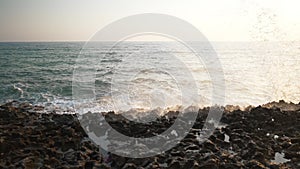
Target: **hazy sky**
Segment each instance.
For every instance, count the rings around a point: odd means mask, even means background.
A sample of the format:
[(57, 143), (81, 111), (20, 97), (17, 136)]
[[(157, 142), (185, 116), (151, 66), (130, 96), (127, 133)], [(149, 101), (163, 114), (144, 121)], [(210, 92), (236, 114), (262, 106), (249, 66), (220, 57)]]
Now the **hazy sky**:
[(229, 0), (159, 0), (75, 0), (0, 0), (0, 41), (52, 41), (87, 40), (96, 32), (106, 25), (116, 20), (126, 16), (142, 13), (159, 13), (172, 15), (185, 20), (197, 27), (210, 41), (238, 41), (261, 40), (271, 41), (276, 40), (282, 41), (295, 40), (300, 41), (300, 0)]

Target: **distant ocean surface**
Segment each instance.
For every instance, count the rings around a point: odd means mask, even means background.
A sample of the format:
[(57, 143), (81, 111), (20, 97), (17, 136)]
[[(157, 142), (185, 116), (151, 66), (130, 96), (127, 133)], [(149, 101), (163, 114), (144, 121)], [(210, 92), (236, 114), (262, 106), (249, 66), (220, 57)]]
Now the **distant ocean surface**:
[[(95, 83), (95, 94), (99, 101), (111, 102), (110, 93), (114, 76), (120, 85), (130, 78), (135, 84), (132, 102), (136, 102), (138, 108), (145, 106), (149, 108), (174, 106), (180, 103), (180, 92), (175, 79), (171, 77), (177, 76), (152, 68), (160, 65), (175, 70), (182, 71), (170, 59), (174, 55), (184, 58), (192, 65), (190, 70), (195, 77), (201, 99), (198, 103), (199, 107), (210, 105), (211, 89), (211, 82), (204, 65), (192, 64), (196, 62), (187, 57), (193, 53), (171, 42), (127, 42), (114, 47), (106, 57), (98, 58)], [(294, 42), (213, 42), (212, 45), (219, 57), (224, 74), (225, 82), (225, 105), (238, 105), (242, 106), (263, 104), (268, 102), (281, 100), (290, 101), (296, 103), (300, 102), (300, 42)], [(74, 67), (78, 63), (78, 56), (84, 46), (84, 42), (41, 42), (11, 43), (1, 42), (0, 47), (0, 104), (13, 100), (23, 101), (61, 109), (72, 109), (72, 84)], [(87, 54), (101, 53), (103, 49), (91, 48)], [(122, 64), (129, 66), (123, 67), (122, 72), (118, 72), (116, 65)], [(118, 93), (126, 92), (126, 87), (121, 86)], [(127, 77), (132, 70), (134, 77)], [(110, 46), (104, 42), (101, 42), (103, 46)], [(179, 72), (178, 76), (183, 76)]]

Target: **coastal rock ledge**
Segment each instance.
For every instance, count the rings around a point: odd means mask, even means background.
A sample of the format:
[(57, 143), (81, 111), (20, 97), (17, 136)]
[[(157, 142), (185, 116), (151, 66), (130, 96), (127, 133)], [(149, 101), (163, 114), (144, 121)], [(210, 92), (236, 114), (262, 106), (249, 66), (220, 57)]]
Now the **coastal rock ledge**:
[[(201, 145), (197, 139), (197, 136), (201, 130), (209, 110), (209, 108), (199, 109), (197, 120), (187, 136), (173, 148), (159, 155), (153, 157), (138, 159), (123, 157), (114, 154), (102, 155), (100, 152), (99, 147), (90, 140), (80, 124), (76, 114), (57, 114), (54, 112), (44, 113), (40, 113), (44, 108), (40, 106), (34, 106), (27, 103), (10, 102), (0, 106), (0, 168), (97, 168), (104, 169), (109, 168), (132, 169), (136, 168), (143, 169), (165, 168), (176, 169), (218, 169), (253, 168), (264, 169), (268, 168), (279, 169), (291, 168), (295, 169), (300, 168), (300, 109), (289, 110), (274, 106), (264, 106), (252, 107), (242, 111), (238, 109), (230, 111), (225, 111), (221, 120), (221, 124), (210, 138)], [(128, 135), (136, 137), (150, 136), (156, 133), (160, 133), (174, 123), (177, 112), (170, 111), (165, 115), (157, 118), (156, 121), (146, 124), (137, 125), (136, 122), (125, 119), (121, 116), (112, 112), (104, 113), (106, 121), (115, 129)], [(294, 104), (293, 107), (300, 106)]]

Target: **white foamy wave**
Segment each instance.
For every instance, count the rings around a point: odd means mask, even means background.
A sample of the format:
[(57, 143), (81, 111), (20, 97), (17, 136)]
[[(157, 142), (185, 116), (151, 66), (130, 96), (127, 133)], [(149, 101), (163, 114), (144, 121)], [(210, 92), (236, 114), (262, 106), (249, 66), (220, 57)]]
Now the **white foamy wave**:
[(16, 83), (18, 84), (14, 84), (13, 87), (15, 89), (20, 93), (20, 98), (23, 98), (24, 96), (24, 92), (22, 88), (26, 87), (25, 86), (25, 85), (21, 83)]

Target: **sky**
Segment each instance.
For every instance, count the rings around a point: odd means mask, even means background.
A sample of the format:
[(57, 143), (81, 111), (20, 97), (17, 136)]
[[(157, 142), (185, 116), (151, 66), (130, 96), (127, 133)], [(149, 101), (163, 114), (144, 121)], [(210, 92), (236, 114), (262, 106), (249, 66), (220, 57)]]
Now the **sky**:
[(211, 41), (300, 41), (300, 0), (229, 0), (168, 0), (66, 0), (0, 0), (0, 41), (87, 41), (98, 31), (106, 25), (124, 17), (136, 14), (147, 13), (158, 13), (171, 15), (187, 21), (197, 28)]

